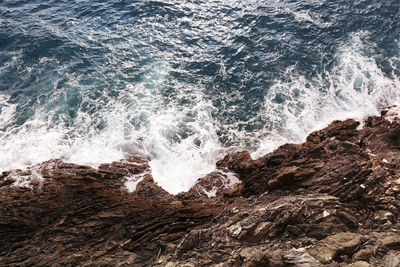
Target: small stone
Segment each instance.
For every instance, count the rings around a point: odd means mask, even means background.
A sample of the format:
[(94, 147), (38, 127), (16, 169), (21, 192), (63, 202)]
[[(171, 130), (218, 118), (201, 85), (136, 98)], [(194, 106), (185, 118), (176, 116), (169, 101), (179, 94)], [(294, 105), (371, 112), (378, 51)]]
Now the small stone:
[(344, 265), (347, 267), (368, 267), (372, 266), (367, 262), (363, 261), (357, 261), (353, 263), (348, 265)]
[(274, 179), (267, 180), (269, 181), (267, 183), (269, 188), (273, 189), (279, 186), (280, 184), (279, 180), (274, 178)]
[(380, 211), (375, 212), (374, 217), (374, 221), (381, 223), (394, 223), (395, 219), (395, 216), (391, 212), (383, 210), (378, 210)]
[(263, 249), (259, 247), (247, 247), (240, 251), (240, 256), (244, 259), (245, 263), (241, 266), (252, 267), (261, 266), (265, 266), (268, 262), (268, 259), (267, 259)]
[(400, 248), (400, 236), (398, 235), (392, 235), (394, 236), (389, 236), (383, 239), (382, 241), (383, 245), (391, 249), (395, 249)]
[(398, 186), (394, 186), (391, 188), (392, 192), (395, 192), (396, 193), (400, 191), (400, 188)]
[(372, 255), (372, 251), (368, 248), (364, 249), (362, 249), (358, 251), (358, 252), (353, 255), (353, 260), (354, 262), (359, 261), (369, 261)]
[(393, 190), (392, 192), (391, 188), (390, 188), (386, 190), (385, 193), (387, 196), (393, 196)]
[(271, 224), (270, 222), (260, 222), (257, 226), (254, 231), (254, 236), (256, 236), (261, 232), (265, 230), (267, 226)]
[(326, 210), (325, 209), (322, 213), (317, 216), (316, 220), (319, 221), (331, 215), (332, 214), (328, 211)]
[(318, 261), (307, 253), (305, 249), (304, 250), (300, 250), (292, 249), (292, 250), (284, 254), (283, 259), (286, 267), (287, 266), (294, 266), (303, 267), (314, 266), (318, 266), (320, 265)]
[(196, 230), (193, 230), (187, 234), (178, 246), (177, 249), (181, 251), (185, 251), (190, 250), (196, 247), (199, 242), (200, 238), (201, 232)]
[(229, 226), (228, 230), (230, 233), (232, 237), (238, 237), (242, 230), (242, 227), (239, 225), (234, 225), (230, 227)]
[(399, 258), (395, 254), (391, 253), (385, 257), (385, 267), (398, 267), (400, 266), (400, 262)]
[(240, 184), (235, 184), (232, 188), (228, 189), (224, 192), (224, 196), (227, 197), (232, 197), (236, 195), (239, 195), (240, 193), (240, 189), (241, 191), (242, 185)]
[(234, 262), (231, 260), (229, 260), (229, 261), (216, 264), (216, 265), (213, 266), (215, 267), (227, 267), (234, 266)]
[(296, 177), (307, 177), (311, 176), (316, 173), (316, 170), (313, 168), (303, 168), (305, 169), (301, 169), (297, 170), (295, 174), (293, 175)]

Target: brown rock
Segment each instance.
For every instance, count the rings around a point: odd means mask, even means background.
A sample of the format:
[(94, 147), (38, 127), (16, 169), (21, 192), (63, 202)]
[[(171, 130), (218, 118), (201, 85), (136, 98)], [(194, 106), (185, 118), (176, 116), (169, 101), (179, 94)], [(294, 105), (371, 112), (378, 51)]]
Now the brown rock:
[(372, 266), (367, 262), (363, 261), (357, 261), (351, 264), (345, 266), (347, 267), (368, 267)]
[(399, 267), (400, 265), (400, 260), (399, 255), (397, 255), (393, 253), (389, 253), (384, 259), (385, 267)]
[(392, 236), (385, 237), (382, 241), (383, 245), (391, 249), (400, 249), (400, 235), (390, 235)]
[(366, 249), (362, 249), (358, 251), (358, 252), (353, 255), (353, 260), (354, 262), (361, 261), (366, 261), (368, 262), (371, 257), (372, 257), (373, 253), (371, 249), (367, 248)]
[[(303, 144), (287, 144), (254, 161), (248, 152), (230, 153), (218, 162), (216, 171), (199, 180), (190, 192), (172, 196), (154, 183), (147, 160), (132, 156), (117, 162), (103, 164), (96, 168), (52, 160), (25, 170), (14, 170), (0, 174), (0, 266), (111, 266), (322, 266), (326, 264), (332, 266), (399, 266), (400, 246), (399, 232), (400, 199), (397, 188), (400, 177), (400, 125), (398, 120), (389, 121), (382, 117), (366, 118), (363, 129), (357, 130), (358, 122), (353, 120), (335, 121), (326, 128), (311, 134)], [(124, 186), (126, 178), (135, 175), (144, 177), (133, 193), (128, 193)], [(228, 171), (235, 173), (242, 183), (238, 184), (228, 183)], [(23, 180), (25, 185), (18, 187), (13, 185)], [(209, 198), (212, 192), (216, 196)]]
[(342, 255), (352, 255), (360, 244), (362, 236), (359, 234), (347, 232), (339, 233), (328, 237), (321, 241), (316, 245), (311, 248), (308, 252), (310, 255), (324, 263), (328, 263), (341, 256)]

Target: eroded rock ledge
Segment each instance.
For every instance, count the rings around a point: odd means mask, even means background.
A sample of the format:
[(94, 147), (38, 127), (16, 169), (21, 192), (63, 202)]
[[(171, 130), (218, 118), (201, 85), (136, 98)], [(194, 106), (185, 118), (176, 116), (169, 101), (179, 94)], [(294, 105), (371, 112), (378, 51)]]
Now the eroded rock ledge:
[[(24, 171), (17, 170), (3, 173), (0, 178), (0, 266), (234, 266), (400, 266), (400, 229), (399, 225), (400, 191), (400, 120), (390, 121), (383, 117), (369, 117), (362, 129), (358, 130), (359, 123), (352, 120), (336, 121), (323, 130), (312, 133), (302, 145), (287, 144), (254, 161), (246, 151), (227, 155), (216, 164), (220, 170), (205, 177), (191, 191), (174, 196), (167, 193), (153, 182), (146, 160), (134, 157), (101, 166), (97, 169), (53, 160)], [(223, 172), (227, 170), (235, 173), (242, 183), (225, 189)], [(131, 194), (124, 186), (126, 179), (141, 174), (143, 179)], [(211, 188), (220, 188), (212, 199), (204, 193)]]

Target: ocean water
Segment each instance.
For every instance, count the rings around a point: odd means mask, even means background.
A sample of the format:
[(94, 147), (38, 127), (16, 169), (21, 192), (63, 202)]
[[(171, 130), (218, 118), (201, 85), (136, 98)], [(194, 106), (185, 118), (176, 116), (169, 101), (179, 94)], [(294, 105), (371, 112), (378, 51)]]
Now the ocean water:
[(296, 1), (290, 0), (252, 1), (227, 0), (194, 1), (182, 0), (170, 1), (0, 0), (0, 170), (23, 168), (51, 159), (60, 158), (67, 162), (95, 165), (122, 159), (129, 153), (149, 157), (153, 178), (171, 194), (188, 190), (198, 178), (212, 171), (216, 161), (229, 151), (249, 150), (255, 158), (271, 151), (286, 142), (302, 142), (311, 131), (322, 128), (334, 119), (357, 118), (378, 114), (379, 108), (400, 102), (400, 0), (394, 0), (320, 0)]

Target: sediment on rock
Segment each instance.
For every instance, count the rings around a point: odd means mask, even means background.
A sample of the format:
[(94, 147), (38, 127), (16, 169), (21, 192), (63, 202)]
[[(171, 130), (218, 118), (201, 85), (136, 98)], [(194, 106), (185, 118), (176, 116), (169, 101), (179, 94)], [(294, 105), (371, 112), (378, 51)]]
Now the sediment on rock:
[[(273, 152), (254, 160), (248, 152), (231, 153), (217, 162), (217, 170), (199, 181), (189, 192), (171, 196), (153, 181), (146, 159), (132, 157), (95, 168), (53, 160), (27, 169), (3, 172), (0, 176), (0, 262), (2, 266), (48, 266), (52, 265), (85, 266), (398, 266), (400, 259), (400, 229), (398, 220), (400, 203), (400, 124), (398, 120), (388, 120), (384, 117), (371, 117), (365, 120), (363, 128), (359, 130), (359, 122), (351, 120), (333, 122), (327, 128), (310, 134), (304, 144), (285, 144)], [(123, 184), (136, 175), (143, 177), (132, 193)], [(233, 174), (242, 182), (235, 184), (228, 179)]]

